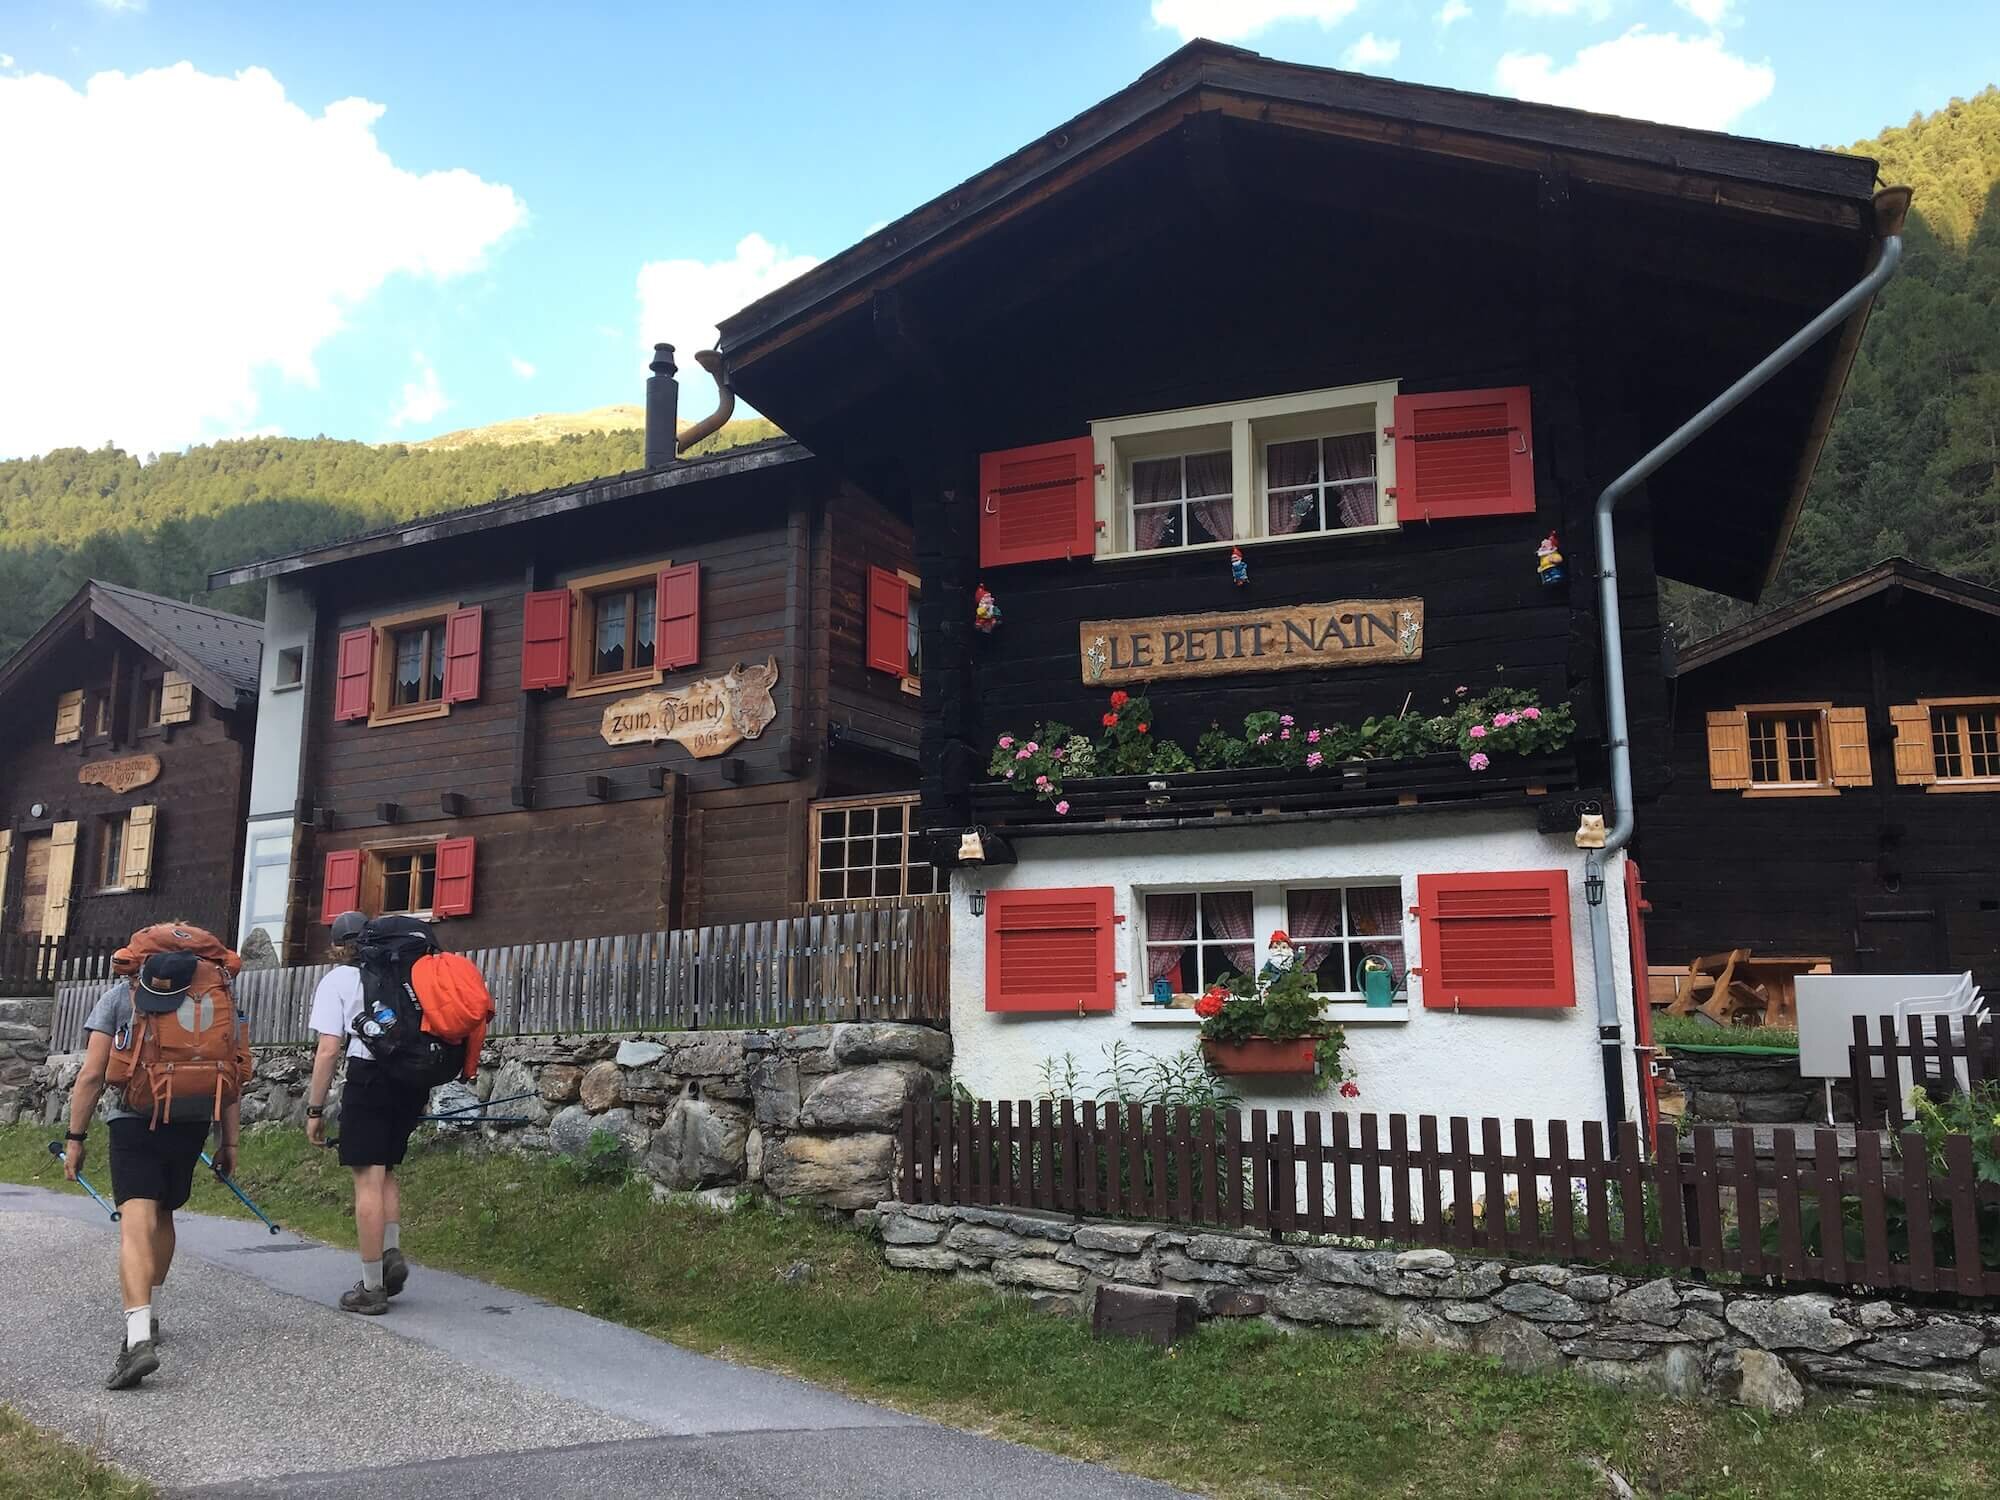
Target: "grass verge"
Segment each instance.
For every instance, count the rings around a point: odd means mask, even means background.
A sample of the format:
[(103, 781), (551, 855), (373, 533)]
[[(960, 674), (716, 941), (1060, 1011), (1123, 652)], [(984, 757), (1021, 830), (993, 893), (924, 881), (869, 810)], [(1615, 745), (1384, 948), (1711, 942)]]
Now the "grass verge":
[(127, 1476), (99, 1460), (89, 1451), (32, 1425), (9, 1407), (0, 1406), (0, 1500), (144, 1500), (155, 1493), (151, 1486)]
[[(1596, 1497), (1605, 1491), (1589, 1460), (1607, 1461), (1644, 1495), (1754, 1500), (1865, 1500), (1909, 1491), (1956, 1500), (2000, 1494), (2000, 1415), (1894, 1401), (1870, 1410), (1827, 1407), (1787, 1421), (1592, 1387), (1570, 1377), (1518, 1378), (1479, 1358), (1420, 1352), (1374, 1336), (1285, 1336), (1260, 1323), (1211, 1327), (1173, 1351), (1093, 1340), (1085, 1329), (966, 1284), (886, 1268), (866, 1238), (808, 1215), (754, 1208), (728, 1217), (652, 1200), (643, 1185), (596, 1182), (571, 1165), (419, 1142), (404, 1172), (404, 1243), (412, 1257), (546, 1298), (715, 1354), (798, 1374), (860, 1396), (1220, 1496)], [(315, 1236), (351, 1244), (346, 1173), (292, 1130), (250, 1131), (239, 1178), (274, 1218)], [(49, 1130), (0, 1129), (0, 1179), (59, 1182), (45, 1148)], [(217, 1183), (201, 1182), (194, 1208), (243, 1215)], [(776, 1274), (804, 1260), (812, 1277), (793, 1285)]]
[(1691, 1016), (1673, 1016), (1656, 1012), (1651, 1019), (1653, 1040), (1658, 1045), (1682, 1045), (1712, 1047), (1746, 1047), (1796, 1051), (1799, 1045), (1797, 1029), (1788, 1027), (1742, 1026), (1719, 1027)]

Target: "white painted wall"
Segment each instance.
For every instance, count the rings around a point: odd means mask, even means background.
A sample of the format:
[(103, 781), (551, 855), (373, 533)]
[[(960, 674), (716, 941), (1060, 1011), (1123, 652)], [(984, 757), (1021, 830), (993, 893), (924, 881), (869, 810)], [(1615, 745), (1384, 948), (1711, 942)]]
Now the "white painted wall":
[[(252, 927), (263, 927), (275, 945), (283, 946), (284, 893), (289, 883), (289, 864), (301, 749), (312, 670), (313, 600), (304, 588), (281, 577), (268, 582), (259, 701), (245, 839), (244, 883), (241, 896), (238, 941), (246, 939)], [(280, 661), (286, 647), (303, 651), (303, 673), (300, 685), (279, 686)]]
[[(1032, 1098), (1040, 1089), (1042, 1059), (1070, 1052), (1087, 1073), (1104, 1062), (1103, 1051), (1116, 1040), (1145, 1053), (1170, 1054), (1195, 1043), (1199, 1023), (1161, 1025), (1159, 1008), (1144, 1005), (1143, 892), (1147, 887), (1322, 881), (1402, 881), (1405, 911), (1404, 940), (1412, 967), (1424, 962), (1415, 906), (1419, 874), (1562, 868), (1568, 871), (1578, 1004), (1560, 1011), (1455, 1013), (1422, 1009), (1422, 976), (1410, 978), (1410, 1004), (1385, 1023), (1358, 1007), (1333, 1012), (1347, 1024), (1349, 1070), (1361, 1095), (1350, 1101), (1286, 1080), (1237, 1080), (1245, 1108), (1480, 1116), (1576, 1121), (1604, 1118), (1605, 1106), (1582, 859), (1570, 836), (1541, 836), (1517, 814), (1436, 812), (1365, 821), (1082, 836), (1021, 841), (1014, 867), (953, 873), (952, 1011), (956, 1077), (979, 1098)], [(985, 1008), (985, 919), (971, 915), (973, 889), (1112, 886), (1116, 911), (1127, 918), (1118, 928), (1120, 982), (1115, 1011), (1082, 1017), (989, 1013)], [(1605, 869), (1626, 1060), (1627, 1117), (1639, 1118), (1638, 1078), (1629, 1051), (1633, 1028), (1630, 950), (1623, 896), (1624, 861), (1619, 855)]]

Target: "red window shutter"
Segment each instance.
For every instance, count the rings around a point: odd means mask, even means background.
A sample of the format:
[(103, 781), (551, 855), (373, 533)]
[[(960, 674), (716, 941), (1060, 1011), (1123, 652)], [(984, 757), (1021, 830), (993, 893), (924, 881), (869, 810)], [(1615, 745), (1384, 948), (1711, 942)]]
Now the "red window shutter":
[(475, 840), (468, 837), (441, 840), (437, 846), (432, 911), (436, 917), (468, 916), (472, 913), (475, 859)]
[(1394, 405), (1397, 510), (1402, 521), (1447, 519), (1486, 515), (1531, 514), (1536, 510), (1528, 387), (1516, 387), (1398, 396)]
[(366, 719), (370, 715), (373, 668), (374, 633), (372, 628), (365, 627), (340, 633), (338, 640), (335, 721)]
[(980, 455), (980, 559), (982, 567), (1051, 559), (1093, 557), (1096, 533), (1095, 466), (1092, 439), (1086, 437)]
[(569, 680), (571, 596), (567, 588), (530, 593), (525, 596), (522, 660), (522, 688), (529, 689), (566, 686)]
[(1419, 876), (1418, 893), (1424, 1007), (1428, 1009), (1555, 1008), (1575, 1006), (1576, 992), (1566, 872), (1560, 869)]
[(869, 570), (866, 645), (868, 668), (902, 677), (907, 673), (909, 663), (908, 632), (910, 586), (897, 574), (873, 566)]
[(336, 916), (359, 907), (362, 864), (362, 853), (357, 850), (329, 852), (325, 858), (321, 908), (321, 922), (330, 925)]
[(1058, 1013), (1113, 1010), (1115, 1001), (1113, 890), (1109, 887), (991, 891), (986, 898), (986, 1009), (990, 1011)]
[(477, 700), (480, 693), (481, 655), (483, 627), (483, 608), (475, 606), (452, 611), (446, 618), (443, 700), (447, 702), (468, 702)]
[(656, 662), (665, 671), (698, 665), (700, 657), (700, 568), (698, 562), (662, 569), (657, 580)]

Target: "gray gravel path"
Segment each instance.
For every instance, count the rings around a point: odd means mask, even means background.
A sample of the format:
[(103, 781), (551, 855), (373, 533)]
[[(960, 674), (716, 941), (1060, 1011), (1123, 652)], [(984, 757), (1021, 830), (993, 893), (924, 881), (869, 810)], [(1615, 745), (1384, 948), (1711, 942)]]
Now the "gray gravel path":
[(163, 1369), (133, 1394), (102, 1390), (119, 1338), (115, 1229), (82, 1194), (0, 1185), (0, 1401), (176, 1491), (212, 1495), (565, 1497), (622, 1493), (665, 1496), (865, 1496), (899, 1500), (1115, 1500), (1173, 1495), (1167, 1488), (860, 1403), (797, 1380), (722, 1362), (534, 1298), (421, 1266), (386, 1318), (357, 1319), (332, 1305), (356, 1274), (353, 1254), (245, 1222), (181, 1214), (180, 1253), (162, 1299)]

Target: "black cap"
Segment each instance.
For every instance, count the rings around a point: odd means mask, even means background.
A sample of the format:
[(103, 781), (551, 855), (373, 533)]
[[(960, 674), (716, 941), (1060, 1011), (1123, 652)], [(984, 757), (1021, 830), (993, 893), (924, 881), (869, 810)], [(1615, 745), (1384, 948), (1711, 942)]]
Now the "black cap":
[(151, 1013), (162, 1013), (176, 1010), (194, 981), (199, 960), (195, 954), (183, 950), (152, 953), (144, 960), (139, 973), (136, 994), (138, 1008)]

